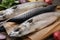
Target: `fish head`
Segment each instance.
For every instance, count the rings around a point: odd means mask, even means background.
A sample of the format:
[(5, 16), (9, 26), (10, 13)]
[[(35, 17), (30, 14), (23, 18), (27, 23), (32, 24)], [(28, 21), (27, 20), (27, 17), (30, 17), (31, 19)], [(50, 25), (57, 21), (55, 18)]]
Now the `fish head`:
[(18, 26), (19, 27), (14, 28), (14, 30), (10, 32), (10, 34), (8, 35), (15, 37), (20, 37), (26, 35), (30, 33), (30, 29), (32, 24), (32, 20), (29, 20), (25, 22)]

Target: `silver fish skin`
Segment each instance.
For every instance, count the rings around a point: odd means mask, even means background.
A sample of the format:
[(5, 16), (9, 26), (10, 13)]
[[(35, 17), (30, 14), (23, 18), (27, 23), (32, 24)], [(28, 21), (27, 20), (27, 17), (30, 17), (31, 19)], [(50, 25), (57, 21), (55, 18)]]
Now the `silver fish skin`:
[(7, 21), (10, 22), (15, 22), (19, 24), (25, 21), (34, 16), (44, 13), (48, 12), (52, 12), (55, 11), (56, 7), (56, 5), (49, 5), (49, 6), (41, 8), (42, 7), (35, 8), (27, 11), (21, 14), (16, 16), (13, 18)]
[[(0, 12), (0, 14), (4, 14), (2, 16), (6, 18), (4, 19), (9, 18), (15, 16), (17, 13), (17, 15), (22, 13), (28, 10), (39, 7), (43, 7), (43, 5), (48, 5), (46, 3), (38, 2), (27, 2), (29, 3), (20, 4), (7, 9)], [(2, 20), (4, 20), (3, 18)]]
[[(51, 13), (46, 13), (38, 15), (29, 19), (21, 24), (17, 27), (12, 30), (12, 31), (8, 33), (8, 35), (16, 37), (20, 37), (28, 34), (32, 32), (36, 31), (36, 29), (40, 29), (39, 30), (49, 25), (54, 22), (58, 19), (59, 16), (60, 18), (60, 13), (58, 12), (49, 12)], [(17, 31), (17, 29), (18, 29), (18, 30)]]

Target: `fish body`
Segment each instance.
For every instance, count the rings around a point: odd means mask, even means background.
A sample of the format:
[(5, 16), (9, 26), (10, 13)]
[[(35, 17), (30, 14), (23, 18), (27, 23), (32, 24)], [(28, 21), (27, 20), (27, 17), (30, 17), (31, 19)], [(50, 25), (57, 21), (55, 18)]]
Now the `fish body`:
[[(20, 37), (28, 34), (33, 32), (37, 30), (40, 30), (46, 27), (54, 22), (58, 19), (59, 16), (60, 18), (60, 13), (58, 12), (49, 12), (51, 13), (46, 13), (35, 16), (27, 20), (18, 26), (17, 26), (12, 29), (13, 30), (8, 33), (8, 31), (11, 29), (7, 30), (6, 30), (8, 34), (8, 35), (16, 37)], [(4, 25), (5, 29), (7, 28), (6, 24), (5, 27)]]
[(50, 12), (51, 12), (55, 11), (56, 5), (49, 5), (49, 6), (41, 8), (39, 7), (40, 8), (35, 8), (27, 11), (19, 15), (18, 15), (15, 17), (7, 21), (10, 22), (15, 22), (20, 24), (21, 23), (22, 23), (28, 19), (32, 17), (43, 13)]
[[(37, 7), (43, 7), (43, 5), (47, 5), (46, 3), (42, 3), (42, 2), (28, 2), (29, 3), (19, 4), (19, 5), (16, 5), (12, 7), (7, 9), (0, 12), (0, 14), (3, 14), (0, 20), (4, 20), (4, 18), (6, 19), (11, 18), (17, 14), (20, 14), (26, 11), (34, 8), (37, 8)], [(4, 17), (4, 18), (3, 17)]]

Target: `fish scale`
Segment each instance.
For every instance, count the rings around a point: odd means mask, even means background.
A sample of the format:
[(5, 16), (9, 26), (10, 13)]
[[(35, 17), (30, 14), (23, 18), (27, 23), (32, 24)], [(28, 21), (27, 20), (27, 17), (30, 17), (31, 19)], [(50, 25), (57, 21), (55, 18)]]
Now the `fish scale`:
[[(32, 32), (36, 31), (36, 29), (40, 30), (46, 27), (56, 21), (60, 16), (59, 12), (49, 12), (51, 13), (46, 13), (35, 16), (29, 19), (16, 27), (11, 31), (8, 33), (8, 29), (7, 31), (8, 35), (16, 37), (20, 37), (28, 34)], [(17, 29), (20, 28), (20, 31), (19, 31), (15, 32), (16, 28)], [(19, 32), (20, 32), (22, 33), (20, 35)], [(38, 17), (39, 15), (39, 19), (37, 19)], [(8, 27), (6, 25), (4, 27)], [(31, 22), (30, 23), (30, 21), (31, 21)], [(5, 28), (5, 29), (6, 29), (7, 28)], [(13, 36), (13, 34), (14, 34), (14, 35)], [(18, 32), (18, 33), (17, 33), (17, 32)]]

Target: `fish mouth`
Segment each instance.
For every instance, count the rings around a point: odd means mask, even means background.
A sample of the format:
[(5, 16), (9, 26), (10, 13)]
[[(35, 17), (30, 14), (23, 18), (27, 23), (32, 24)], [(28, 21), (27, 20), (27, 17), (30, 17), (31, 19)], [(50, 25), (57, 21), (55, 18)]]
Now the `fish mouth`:
[(12, 32), (8, 35), (12, 37), (18, 36), (19, 32)]
[(19, 28), (15, 30), (11, 32), (10, 32), (9, 36), (14, 37), (20, 37), (22, 33), (21, 29)]

